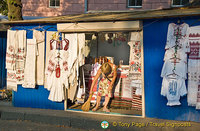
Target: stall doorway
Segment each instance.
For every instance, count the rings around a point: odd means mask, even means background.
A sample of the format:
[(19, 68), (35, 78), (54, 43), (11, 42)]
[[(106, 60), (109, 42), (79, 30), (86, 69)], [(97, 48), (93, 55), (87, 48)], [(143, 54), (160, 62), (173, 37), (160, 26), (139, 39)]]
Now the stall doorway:
[[(81, 96), (75, 102), (68, 104), (68, 110), (76, 110), (81, 111), (81, 107), (86, 100), (88, 99), (90, 87), (95, 76), (95, 72), (99, 69), (96, 69), (98, 63), (99, 68), (104, 62), (109, 61), (113, 63), (118, 67), (117, 72), (117, 78), (114, 85), (112, 93), (113, 94), (107, 107), (111, 110), (110, 114), (130, 115), (139, 116), (143, 115), (142, 111), (143, 103), (142, 104), (144, 94), (143, 93), (143, 87), (142, 64), (142, 37), (141, 32), (100, 32), (98, 33), (86, 33), (85, 36), (85, 65), (83, 65), (84, 84), (86, 84), (81, 88), (85, 87), (83, 92)], [(91, 103), (91, 107), (89, 113), (95, 107), (98, 89), (99, 88), (98, 81), (95, 86), (96, 89), (92, 97)], [(103, 111), (104, 97), (102, 97), (101, 101), (101, 105), (96, 112), (99, 113), (106, 113)], [(81, 87), (80, 86), (77, 92), (78, 94)]]

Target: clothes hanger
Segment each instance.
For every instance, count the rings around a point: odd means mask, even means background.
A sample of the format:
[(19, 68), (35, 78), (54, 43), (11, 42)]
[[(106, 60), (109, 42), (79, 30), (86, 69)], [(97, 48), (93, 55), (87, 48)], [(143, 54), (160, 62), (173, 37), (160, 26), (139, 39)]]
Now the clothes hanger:
[[(168, 78), (173, 79), (178, 79), (175, 77), (179, 76), (174, 72), (176, 70), (173, 69), (172, 71), (173, 73), (167, 75)], [(169, 77), (172, 76), (174, 77)]]

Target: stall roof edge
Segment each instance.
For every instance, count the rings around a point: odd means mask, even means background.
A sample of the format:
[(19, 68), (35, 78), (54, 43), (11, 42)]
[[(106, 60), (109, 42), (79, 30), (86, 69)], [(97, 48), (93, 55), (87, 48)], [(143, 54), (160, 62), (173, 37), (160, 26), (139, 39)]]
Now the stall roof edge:
[(66, 23), (85, 22), (107, 22), (114, 21), (112, 22), (118, 21), (122, 21), (139, 20), (150, 19), (175, 17), (194, 16), (199, 16), (200, 14), (200, 7), (182, 7), (180, 8), (175, 8), (156, 10), (150, 10), (136, 11), (132, 11), (112, 12), (99, 12), (83, 14), (72, 15), (60, 16), (44, 18), (31, 20), (10, 21), (4, 21), (0, 22), (2, 24), (24, 24), (51, 23)]

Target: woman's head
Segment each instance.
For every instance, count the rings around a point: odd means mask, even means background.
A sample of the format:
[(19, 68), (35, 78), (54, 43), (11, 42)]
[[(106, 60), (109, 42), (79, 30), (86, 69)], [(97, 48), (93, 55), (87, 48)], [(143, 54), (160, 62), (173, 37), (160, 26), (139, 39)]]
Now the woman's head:
[(110, 65), (108, 64), (110, 63), (103, 63), (101, 67), (102, 73), (106, 75), (107, 76), (111, 73), (112, 69)]

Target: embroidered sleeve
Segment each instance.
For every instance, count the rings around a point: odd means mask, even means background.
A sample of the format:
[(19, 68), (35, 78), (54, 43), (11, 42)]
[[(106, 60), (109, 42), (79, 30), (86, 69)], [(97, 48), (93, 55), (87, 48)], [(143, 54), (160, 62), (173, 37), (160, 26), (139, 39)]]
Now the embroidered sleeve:
[(47, 71), (48, 74), (51, 73), (49, 74), (53, 73), (55, 65), (55, 63), (51, 60), (50, 59), (48, 64)]
[(64, 49), (66, 52), (68, 50), (69, 46), (69, 40), (68, 39), (64, 39), (65, 44), (66, 42)]

